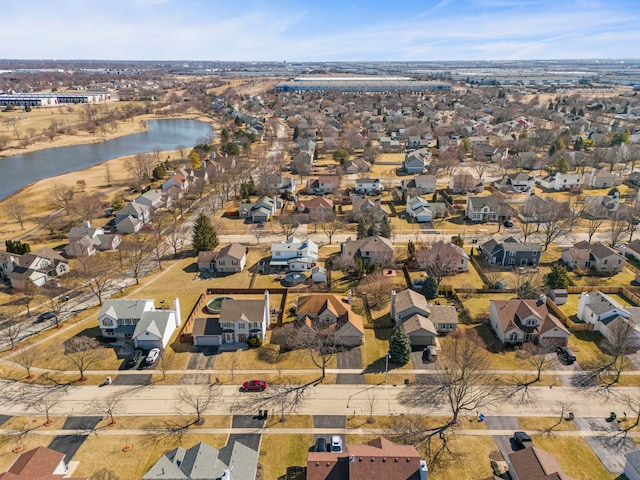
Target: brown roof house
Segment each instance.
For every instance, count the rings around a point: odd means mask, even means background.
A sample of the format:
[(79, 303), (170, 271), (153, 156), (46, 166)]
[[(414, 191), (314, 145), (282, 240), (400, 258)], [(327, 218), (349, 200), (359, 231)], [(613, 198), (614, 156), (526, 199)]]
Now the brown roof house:
[[(42, 446), (26, 452), (17, 457), (5, 473), (0, 474), (0, 480), (53, 480), (66, 478), (66, 479), (75, 480), (68, 475), (68, 465), (65, 461), (65, 454)], [(85, 478), (74, 478), (77, 480), (88, 480)]]
[(238, 243), (234, 243), (224, 247), (218, 251), (205, 251), (199, 252), (197, 262), (199, 271), (215, 271), (223, 273), (231, 273), (242, 272), (246, 264), (246, 255), (247, 251), (246, 247)]
[(422, 460), (415, 447), (407, 445), (399, 445), (379, 436), (365, 445), (348, 445), (345, 452), (309, 452), (307, 456), (307, 480), (369, 480), (382, 478), (397, 480), (428, 480), (428, 469), (426, 461)]
[(392, 290), (391, 299), (390, 316), (397, 326), (401, 326), (409, 337), (412, 346), (424, 346), (435, 345), (437, 336), (456, 329), (458, 324), (458, 316), (455, 306), (429, 305), (424, 295), (411, 289), (407, 289), (397, 293)]
[(563, 471), (555, 456), (536, 447), (530, 447), (508, 454), (508, 464), (510, 464), (509, 473), (514, 480), (572, 480), (572, 478), (566, 475)]
[(388, 267), (393, 265), (394, 261), (394, 246), (391, 240), (385, 237), (379, 236), (372, 236), (354, 240), (349, 237), (345, 242), (341, 244), (341, 254), (344, 259), (354, 259), (358, 257), (372, 264), (376, 262), (383, 267)]
[(546, 304), (546, 296), (542, 294), (538, 300), (524, 300), (520, 299), (508, 300), (490, 300), (490, 323), (495, 333), (503, 344), (510, 344), (534, 342), (546, 345), (566, 346), (570, 333), (560, 320), (548, 311)]
[(297, 219), (299, 214), (301, 216), (307, 216), (308, 221), (321, 221), (328, 217), (333, 211), (334, 203), (333, 205), (333, 200), (325, 197), (320, 196), (307, 200), (300, 200), (295, 203), (294, 210)]
[(364, 341), (364, 329), (362, 317), (351, 310), (351, 291), (346, 298), (328, 294), (302, 296), (297, 299), (296, 312), (298, 326), (319, 330), (330, 329), (335, 330), (337, 338), (340, 344), (351, 346), (361, 345)]
[(569, 268), (593, 269), (600, 273), (616, 274), (622, 271), (626, 263), (626, 258), (622, 255), (611, 248), (601, 243), (591, 244), (586, 241), (581, 241), (566, 249), (562, 253), (562, 260)]

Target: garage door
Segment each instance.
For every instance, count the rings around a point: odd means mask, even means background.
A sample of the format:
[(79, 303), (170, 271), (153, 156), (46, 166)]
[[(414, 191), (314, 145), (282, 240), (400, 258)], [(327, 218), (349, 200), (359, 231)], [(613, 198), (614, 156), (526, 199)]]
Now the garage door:
[(221, 345), (221, 336), (203, 335), (199, 336), (194, 336), (194, 345), (199, 346), (217, 346)]
[(159, 340), (138, 340), (137, 344), (137, 348), (139, 348), (145, 350), (150, 350), (154, 348), (158, 348), (162, 350), (163, 346), (162, 347), (162, 342)]

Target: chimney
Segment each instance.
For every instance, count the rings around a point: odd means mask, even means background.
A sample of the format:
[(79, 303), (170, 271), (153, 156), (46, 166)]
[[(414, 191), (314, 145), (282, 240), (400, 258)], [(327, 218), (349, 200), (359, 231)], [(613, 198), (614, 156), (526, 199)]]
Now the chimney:
[(270, 324), (271, 309), (270, 308), (270, 298), (269, 291), (265, 290), (264, 294), (265, 310), (266, 311), (265, 316), (266, 316), (265, 321), (264, 333), (266, 334), (266, 328), (269, 328)]
[(543, 305), (546, 304), (546, 295), (544, 294), (540, 294), (539, 297), (537, 304), (539, 305)]
[(395, 323), (395, 314), (396, 316), (395, 308), (396, 296), (396, 292), (394, 289), (391, 293), (390, 308), (390, 314), (391, 318)]
[(589, 294), (586, 292), (582, 292), (579, 302), (577, 316), (580, 320), (587, 321), (584, 317), (584, 311), (585, 307), (589, 304)]
[(83, 222), (83, 226), (86, 228), (91, 228), (91, 224), (89, 220), (86, 220)]
[(176, 318), (176, 326), (180, 326), (181, 324), (181, 316), (179, 299), (176, 297), (174, 300), (173, 304)]
[(352, 303), (352, 291), (353, 290), (349, 289), (347, 295), (348, 297), (347, 302), (350, 306)]

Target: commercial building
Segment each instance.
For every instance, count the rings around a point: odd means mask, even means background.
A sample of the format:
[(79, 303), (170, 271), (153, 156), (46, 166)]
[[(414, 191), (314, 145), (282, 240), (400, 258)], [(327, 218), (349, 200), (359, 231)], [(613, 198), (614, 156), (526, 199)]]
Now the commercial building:
[(451, 90), (451, 84), (442, 82), (426, 81), (418, 81), (409, 77), (390, 77), (376, 76), (364, 77), (297, 77), (285, 82), (278, 83), (275, 87), (275, 93), (286, 92), (324, 91), (335, 90), (345, 92), (379, 93), (399, 91), (420, 92), (431, 91), (438, 92)]

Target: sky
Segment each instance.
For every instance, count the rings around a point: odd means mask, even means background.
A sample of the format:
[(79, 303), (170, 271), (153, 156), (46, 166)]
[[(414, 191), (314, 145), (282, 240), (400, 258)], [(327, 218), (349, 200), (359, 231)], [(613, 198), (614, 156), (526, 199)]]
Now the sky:
[(257, 0), (26, 0), (18, 1), (3, 0), (0, 12), (0, 58), (29, 59), (186, 60), (235, 61), (409, 61), (640, 58), (640, 0), (634, 0)]

